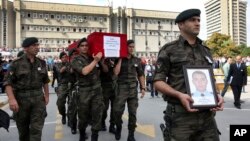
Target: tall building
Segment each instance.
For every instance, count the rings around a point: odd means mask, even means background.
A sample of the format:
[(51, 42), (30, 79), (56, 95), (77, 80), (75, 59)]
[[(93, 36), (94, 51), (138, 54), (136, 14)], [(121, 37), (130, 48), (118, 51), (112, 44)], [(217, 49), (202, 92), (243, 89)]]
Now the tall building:
[(230, 35), (233, 41), (238, 45), (243, 44), (247, 44), (247, 40), (246, 21), (246, 12), (247, 2), (243, 0), (210, 0), (205, 3), (205, 4), (207, 23), (207, 36), (209, 37), (215, 32), (217, 32), (223, 34)]
[(122, 33), (127, 34), (128, 39), (134, 39), (136, 43), (136, 51), (138, 56), (156, 56), (161, 46), (168, 42), (175, 40), (180, 35), (178, 27), (174, 22), (175, 18), (180, 13), (174, 12), (137, 9), (122, 7), (114, 8), (107, 6), (98, 6), (84, 5), (70, 4), (56, 3), (40, 2), (20, 0), (13, 0), (13, 2), (6, 0), (0, 0), (0, 16), (1, 22), (0, 47), (13, 48), (20, 48), (22, 42), (25, 38), (34, 36), (39, 39), (40, 46), (41, 50), (58, 51), (58, 48), (66, 48), (70, 44), (83, 37), (86, 37), (93, 32), (105, 32)]
[(4, 48), (9, 47), (13, 48), (15, 45), (15, 39), (14, 35), (15, 29), (14, 14), (13, 7), (13, 3), (7, 0), (0, 0), (0, 48)]

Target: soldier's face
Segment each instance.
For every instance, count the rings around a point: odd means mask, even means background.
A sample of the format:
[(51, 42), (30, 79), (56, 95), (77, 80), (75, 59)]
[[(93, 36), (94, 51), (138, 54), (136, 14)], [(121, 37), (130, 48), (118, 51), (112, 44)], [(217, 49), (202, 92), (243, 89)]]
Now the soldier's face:
[(193, 17), (192, 17), (188, 19), (183, 22), (182, 21), (179, 25), (181, 30), (188, 35), (197, 36), (199, 34), (200, 30), (200, 18), (199, 16), (195, 16)]
[(79, 46), (80, 52), (83, 54), (87, 54), (88, 52), (89, 46), (87, 42), (82, 42)]
[(67, 56), (68, 55), (64, 55), (63, 57), (62, 55), (61, 61), (63, 62), (67, 62), (68, 61)]
[(207, 84), (207, 80), (205, 75), (201, 74), (197, 74), (193, 75), (193, 83), (198, 91), (202, 92), (206, 91)]
[(135, 46), (135, 45), (136, 44), (132, 43), (128, 45), (128, 52), (129, 54), (133, 54)]
[(27, 54), (33, 55), (36, 56), (38, 54), (39, 50), (39, 43), (36, 43), (26, 48), (24, 48)]

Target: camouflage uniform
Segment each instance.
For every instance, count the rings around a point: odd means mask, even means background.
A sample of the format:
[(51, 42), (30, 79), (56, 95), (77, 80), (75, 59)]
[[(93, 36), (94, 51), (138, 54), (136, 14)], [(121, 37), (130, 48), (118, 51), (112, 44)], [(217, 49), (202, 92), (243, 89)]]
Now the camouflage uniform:
[(107, 62), (105, 62), (107, 65), (109, 69), (108, 72), (105, 72), (101, 71), (100, 75), (102, 88), (103, 92), (103, 93), (105, 108), (103, 111), (102, 121), (102, 125), (103, 129), (105, 127), (106, 129), (105, 121), (107, 117), (107, 112), (109, 107), (109, 103), (111, 104), (110, 115), (110, 127), (113, 128), (115, 124), (114, 119), (114, 110), (113, 112), (114, 106), (114, 101), (116, 93), (115, 88), (116, 90), (116, 82), (115, 77), (113, 71), (113, 66), (108, 61), (110, 60), (107, 60)]
[[(71, 76), (70, 73), (70, 64), (66, 62), (67, 63), (61, 63), (57, 64), (56, 69), (56, 70), (58, 73), (58, 86), (57, 93), (58, 95), (57, 104), (59, 112), (62, 116), (64, 119), (66, 116), (66, 108), (65, 106), (67, 98), (69, 94), (69, 81)], [(67, 69), (63, 72), (61, 74), (60, 70), (65, 66)]]
[(19, 58), (11, 63), (8, 74), (7, 73), (6, 79), (4, 83), (5, 86), (8, 85), (12, 86), (14, 94), (19, 106), (19, 110), (16, 114), (16, 122), (19, 134), (19, 141), (41, 141), (42, 131), (45, 119), (47, 115), (46, 110), (46, 106), (44, 98), (44, 94), (42, 89), (43, 85), (49, 82), (49, 79), (46, 67), (46, 62), (36, 57), (34, 63), (30, 63), (26, 55), (24, 55)]
[(80, 131), (81, 132), (86, 129), (89, 123), (89, 116), (91, 116), (92, 120), (91, 119), (92, 125), (92, 134), (94, 133), (98, 133), (98, 132), (101, 128), (101, 122), (103, 109), (104, 105), (103, 102), (103, 98), (101, 84), (99, 77), (99, 72), (97, 67), (94, 68), (89, 74), (85, 75), (82, 74), (82, 69), (93, 61), (93, 58), (84, 56), (83, 55), (79, 55), (74, 58), (72, 62), (72, 67), (76, 73), (76, 77), (79, 88), (78, 89), (78, 98), (77, 96), (78, 102), (77, 106), (78, 110), (79, 123), (78, 127)]
[(136, 127), (136, 114), (138, 106), (138, 95), (137, 86), (138, 84), (137, 77), (143, 76), (144, 74), (141, 63), (139, 58), (133, 56), (129, 59), (127, 58), (123, 58), (122, 61), (121, 65), (120, 72), (118, 75), (117, 85), (118, 85), (117, 91), (117, 95), (115, 99), (114, 106), (115, 121), (117, 126), (117, 128), (122, 126), (122, 116), (124, 112), (126, 103), (127, 101), (129, 115), (129, 119), (128, 128), (130, 131), (134, 131)]
[(78, 86), (76, 84), (76, 78), (74, 73), (71, 73), (71, 75), (69, 83), (69, 97), (68, 110), (68, 114), (69, 124), (73, 130), (76, 130), (77, 120), (77, 95), (78, 91), (77, 93), (78, 88), (77, 88)]
[[(186, 88), (184, 77), (183, 68), (184, 65), (212, 66), (212, 57), (207, 47), (202, 45), (202, 41), (197, 37), (197, 42), (195, 47), (192, 47), (181, 35), (178, 40), (174, 41), (163, 46), (159, 53), (157, 62), (157, 66), (155, 74), (154, 81), (166, 81), (166, 78), (168, 78), (166, 83), (176, 90), (183, 93), (187, 93)], [(191, 113), (187, 112), (178, 99), (164, 95), (164, 99), (169, 103), (166, 109), (164, 118), (166, 126), (164, 133), (164, 141), (219, 141), (216, 122), (214, 118), (215, 114), (214, 112), (207, 110), (200, 111), (195, 113)]]

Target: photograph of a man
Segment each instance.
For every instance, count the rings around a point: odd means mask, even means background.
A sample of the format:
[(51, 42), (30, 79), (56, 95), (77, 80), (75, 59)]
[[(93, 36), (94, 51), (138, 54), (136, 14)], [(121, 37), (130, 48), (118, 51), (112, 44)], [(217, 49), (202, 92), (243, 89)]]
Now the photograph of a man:
[[(211, 83), (209, 83), (206, 73), (200, 70), (195, 70), (197, 71), (192, 72), (192, 80), (193, 88), (191, 84), (191, 96), (194, 101), (193, 105), (206, 105), (215, 104), (214, 94), (213, 93)], [(211, 85), (208, 85), (209, 84)]]

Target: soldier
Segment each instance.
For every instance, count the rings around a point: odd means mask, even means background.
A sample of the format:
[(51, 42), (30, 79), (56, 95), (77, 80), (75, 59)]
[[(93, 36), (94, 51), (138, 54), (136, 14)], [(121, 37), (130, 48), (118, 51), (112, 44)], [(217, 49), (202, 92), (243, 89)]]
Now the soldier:
[(138, 83), (137, 79), (139, 80), (142, 94), (141, 97), (142, 99), (145, 94), (145, 82), (144, 71), (143, 71), (140, 59), (134, 56), (133, 54), (135, 45), (133, 40), (128, 40), (127, 43), (128, 52), (128, 56), (125, 58), (119, 59), (114, 69), (114, 73), (117, 77), (118, 75), (117, 84), (118, 86), (117, 91), (117, 95), (115, 99), (114, 108), (116, 126), (116, 130), (115, 137), (117, 141), (121, 138), (122, 124), (122, 116), (125, 109), (125, 105), (127, 101), (129, 114), (129, 118), (128, 129), (129, 130), (128, 141), (135, 141), (134, 134), (136, 126), (136, 114), (138, 106), (138, 94), (137, 87)]
[(78, 90), (77, 92), (78, 88), (76, 87), (78, 87), (76, 83), (76, 77), (73, 71), (71, 62), (77, 54), (77, 53), (76, 49), (71, 49), (73, 50), (70, 50), (68, 54), (69, 54), (70, 63), (71, 67), (70, 71), (71, 75), (69, 82), (70, 83), (69, 88), (70, 90), (69, 95), (68, 112), (68, 117), (69, 121), (68, 125), (69, 124), (71, 128), (71, 132), (72, 134), (76, 134), (77, 120), (77, 96)]
[(29, 37), (24, 40), (22, 44), (23, 48), (24, 48), (25, 54), (13, 61), (10, 66), (9, 71), (4, 82), (4, 86), (6, 87), (6, 92), (8, 96), (9, 100), (10, 109), (16, 113), (16, 124), (18, 129), (19, 135), (19, 141), (41, 141), (42, 129), (44, 125), (45, 117), (47, 116), (46, 107), (49, 101), (49, 91), (48, 87), (49, 79), (46, 66), (46, 62), (36, 57), (36, 56), (39, 51), (39, 46), (38, 39), (34, 37)]
[(103, 98), (101, 84), (99, 76), (99, 72), (97, 66), (102, 57), (102, 53), (100, 52), (95, 55), (92, 56), (88, 55), (89, 48), (88, 43), (86, 38), (84, 38), (79, 41), (78, 47), (80, 51), (79, 55), (73, 59), (72, 63), (72, 67), (75, 72), (79, 88), (78, 89), (78, 105), (77, 103), (78, 109), (79, 125), (78, 125), (80, 133), (80, 141), (85, 141), (85, 135), (86, 135), (85, 131), (89, 123), (89, 114), (91, 114), (91, 119), (92, 125), (91, 132), (92, 130), (91, 141), (97, 141), (98, 139), (98, 133), (101, 128), (101, 121), (104, 104), (103, 102)]
[(57, 104), (59, 112), (62, 116), (62, 124), (66, 124), (66, 108), (65, 106), (67, 98), (69, 94), (69, 88), (68, 86), (71, 75), (70, 72), (70, 65), (68, 61), (68, 57), (66, 53), (65, 52), (61, 52), (59, 56), (60, 60), (61, 58), (61, 63), (57, 64), (56, 70), (58, 73), (58, 85), (57, 96), (58, 94)]
[(201, 110), (195, 109), (191, 109), (190, 104), (193, 100), (187, 93), (184, 76), (183, 67), (184, 65), (203, 66), (213, 66), (212, 57), (208, 47), (204, 46), (201, 41), (197, 36), (200, 30), (200, 9), (189, 9), (180, 13), (177, 17), (175, 21), (178, 25), (181, 34), (179, 38), (175, 41), (165, 44), (159, 52), (157, 63), (157, 66), (154, 78), (154, 82), (155, 88), (163, 94), (164, 98), (168, 103), (165, 113), (164, 119), (166, 127), (164, 130), (164, 141), (188, 141), (186, 140), (195, 141), (219, 141), (219, 138), (217, 130), (217, 126), (214, 118), (215, 112), (213, 111), (222, 110), (223, 108), (223, 101), (222, 97), (218, 93), (218, 107), (211, 109)]
[(103, 111), (102, 122), (102, 131), (107, 131), (105, 121), (107, 117), (107, 112), (109, 107), (109, 103), (111, 105), (110, 112), (110, 121), (109, 132), (111, 133), (115, 133), (115, 129), (114, 114), (113, 110), (114, 108), (114, 101), (116, 93), (115, 88), (116, 90), (116, 82), (115, 77), (113, 71), (114, 66), (114, 62), (112, 59), (108, 58), (106, 60), (102, 59), (101, 67), (101, 71), (100, 75), (102, 88), (103, 92), (105, 108)]

